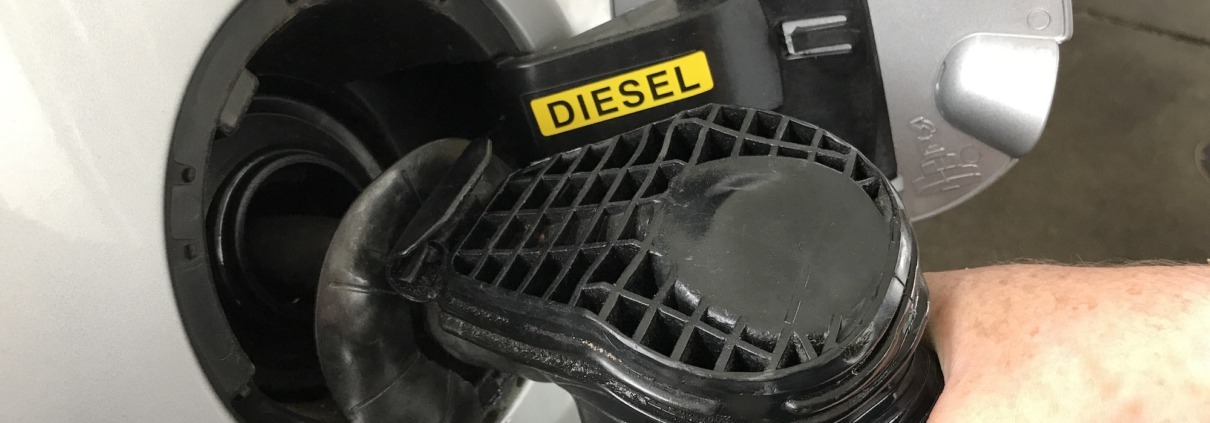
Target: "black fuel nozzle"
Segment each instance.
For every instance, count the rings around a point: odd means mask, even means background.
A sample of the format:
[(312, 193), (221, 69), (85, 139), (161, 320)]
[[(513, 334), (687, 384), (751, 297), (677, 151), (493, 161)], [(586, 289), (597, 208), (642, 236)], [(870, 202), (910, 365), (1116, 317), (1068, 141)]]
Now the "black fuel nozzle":
[[(415, 220), (406, 234), (443, 234), (405, 237), (392, 277), (405, 296), (430, 303), (429, 325), (443, 347), (464, 361), (562, 385), (577, 398), (584, 421), (736, 422), (741, 421), (924, 421), (944, 384), (934, 352), (922, 343), (929, 298), (917, 266), (917, 253), (909, 221), (890, 182), (859, 151), (818, 127), (771, 112), (745, 108), (711, 105), (679, 113), (674, 117), (533, 164), (508, 176), (485, 207), (466, 207), (459, 195), (433, 196), (432, 219)], [(472, 177), (449, 176), (451, 193), (467, 192), (476, 185)], [(439, 251), (439, 260), (418, 252), (427, 249)]]

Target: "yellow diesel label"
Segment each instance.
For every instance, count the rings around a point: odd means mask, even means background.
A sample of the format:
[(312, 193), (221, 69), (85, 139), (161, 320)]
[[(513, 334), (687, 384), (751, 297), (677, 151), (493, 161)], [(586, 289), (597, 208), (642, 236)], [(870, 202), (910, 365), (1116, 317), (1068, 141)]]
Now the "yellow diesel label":
[(708, 92), (714, 85), (705, 53), (699, 51), (681, 57), (532, 100), (530, 105), (542, 135), (550, 136), (620, 117)]

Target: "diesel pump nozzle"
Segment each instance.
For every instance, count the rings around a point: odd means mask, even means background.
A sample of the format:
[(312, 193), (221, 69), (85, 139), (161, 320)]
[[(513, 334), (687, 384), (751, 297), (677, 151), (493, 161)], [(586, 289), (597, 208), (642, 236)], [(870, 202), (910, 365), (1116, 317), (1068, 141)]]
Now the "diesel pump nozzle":
[(928, 310), (928, 293), (917, 267), (917, 253), (909, 221), (889, 181), (857, 150), (818, 127), (771, 112), (711, 104), (594, 144), (539, 161), (496, 183), (479, 177), (491, 156), (486, 144), (469, 147), (398, 239), (387, 275), (401, 295), (425, 304), (428, 329), (444, 349), (462, 361), (564, 386), (576, 399), (584, 422), (924, 421), (944, 384), (934, 352), (921, 342)]

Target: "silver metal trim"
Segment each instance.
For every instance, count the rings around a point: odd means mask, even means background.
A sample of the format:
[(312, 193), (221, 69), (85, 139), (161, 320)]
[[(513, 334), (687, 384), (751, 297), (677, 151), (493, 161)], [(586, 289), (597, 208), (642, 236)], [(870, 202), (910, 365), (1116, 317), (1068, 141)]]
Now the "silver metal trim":
[(842, 27), (848, 23), (848, 17), (843, 15), (829, 16), (805, 19), (784, 22), (781, 26), (785, 44), (788, 53), (796, 58), (801, 57), (846, 53), (853, 49), (853, 45), (849, 43), (830, 45), (813, 48), (799, 49), (795, 44), (792, 36), (801, 31), (814, 31)]
[(1012, 37), (980, 34), (965, 38), (949, 52), (938, 82), (936, 103), (943, 117), (958, 129), (1012, 157), (1018, 158), (1029, 152), (1040, 138), (1051, 104), (1055, 87), (1059, 57), (1058, 44), (1046, 39)]
[[(1069, 0), (1022, 0), (1009, 2), (993, 0), (868, 0), (883, 78), (898, 167), (905, 188), (900, 192), (908, 212), (917, 221), (948, 210), (988, 187), (1011, 167), (1016, 158), (1028, 152), (1039, 137), (1049, 111), (1058, 63), (1058, 45), (1072, 36), (1072, 8)], [(985, 73), (989, 69), (997, 69), (993, 76)]]
[(581, 33), (611, 19), (612, 5), (611, 0), (489, 0), (485, 3), (501, 18), (510, 34), (522, 49), (527, 52), (533, 52)]
[(498, 421), (500, 423), (522, 423), (537, 422), (560, 423), (581, 423), (573, 398), (563, 389), (552, 383), (538, 383), (527, 380), (518, 391), (516, 399), (501, 415)]

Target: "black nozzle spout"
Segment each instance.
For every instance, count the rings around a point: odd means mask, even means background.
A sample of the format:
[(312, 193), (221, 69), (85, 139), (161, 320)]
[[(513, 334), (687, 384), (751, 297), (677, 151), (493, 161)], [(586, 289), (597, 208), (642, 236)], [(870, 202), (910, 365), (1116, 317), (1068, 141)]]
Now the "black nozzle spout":
[(418, 324), (414, 308), (419, 307), (394, 290), (386, 275), (391, 247), (469, 144), (466, 140), (449, 139), (430, 143), (411, 153), (383, 173), (355, 201), (337, 229), (329, 248), (320, 277), (316, 309), (316, 333), (319, 359), (331, 392), (347, 418), (354, 422), (457, 422), (480, 421), (484, 413), (476, 386), (461, 373), (425, 352), (420, 340), (423, 325)]

